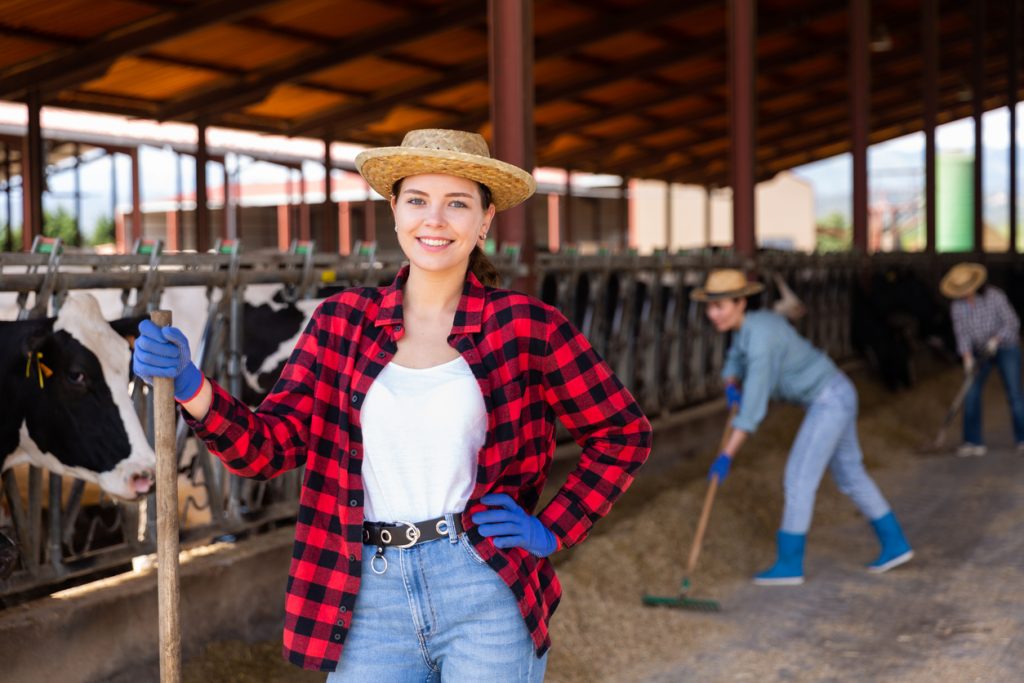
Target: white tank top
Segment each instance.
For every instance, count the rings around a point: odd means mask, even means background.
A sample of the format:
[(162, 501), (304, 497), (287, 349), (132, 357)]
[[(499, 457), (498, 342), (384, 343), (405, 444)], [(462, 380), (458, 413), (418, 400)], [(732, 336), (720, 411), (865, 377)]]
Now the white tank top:
[(413, 369), (391, 363), (385, 366), (367, 392), (361, 414), (364, 449), (362, 474), (365, 490), (364, 516), (367, 521), (384, 522), (406, 521), (415, 523), (463, 511), (475, 485), (478, 454), (486, 439), (487, 414), (480, 388), (467, 362), (461, 357), (431, 368)]

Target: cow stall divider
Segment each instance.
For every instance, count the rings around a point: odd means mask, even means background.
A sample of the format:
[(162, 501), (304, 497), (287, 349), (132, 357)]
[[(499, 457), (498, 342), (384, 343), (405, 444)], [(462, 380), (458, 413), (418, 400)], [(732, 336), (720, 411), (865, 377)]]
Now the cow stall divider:
[[(720, 398), (720, 374), (728, 338), (715, 331), (690, 295), (712, 268), (747, 266), (767, 284), (762, 306), (772, 308), (782, 296), (773, 283), (777, 274), (801, 300), (806, 313), (794, 323), (800, 332), (839, 361), (852, 356), (851, 292), (873, 271), (895, 269), (915, 274), (936, 292), (939, 278), (961, 255), (890, 254), (886, 255), (763, 253), (748, 262), (728, 252), (659, 252), (649, 255), (607, 252), (539, 254), (531, 270), (539, 298), (563, 311), (610, 363), (653, 420), (671, 420), (685, 409)], [(203, 318), (193, 343), (197, 365), (239, 397), (246, 386), (246, 296), (263, 284), (279, 287), (284, 306), (320, 294), (321, 287), (376, 286), (389, 283), (404, 261), (401, 252), (380, 252), (374, 243), (360, 244), (350, 257), (316, 252), (314, 244), (296, 243), (289, 251), (245, 251), (238, 241), (222, 241), (209, 253), (166, 252), (156, 241), (138, 243), (132, 254), (104, 255), (57, 248), (31, 253), (0, 253), (0, 292), (17, 293), (24, 315), (54, 314), (69, 290), (90, 289), (120, 297), (123, 313), (141, 313), (163, 307), (162, 298), (178, 292), (191, 292), (185, 307), (172, 307), (179, 327), (188, 314)], [(142, 504), (117, 502), (75, 481), (29, 468), (26, 500), (10, 471), (3, 476), (4, 493), (21, 559), (11, 576), (0, 579), (0, 601), (11, 604), (124, 568), (156, 551), (156, 505), (151, 494)], [(298, 470), (264, 482), (235, 477), (193, 437), (180, 417), (174, 434), (180, 481), (180, 543), (186, 547), (262, 533), (294, 521), (302, 474)], [(515, 245), (491, 255), (505, 286), (524, 276), (526, 270)], [(1006, 281), (1021, 270), (1019, 258), (985, 255), (993, 281)], [(153, 435), (151, 393), (136, 381), (137, 409), (151, 439)], [(567, 431), (559, 425), (559, 442), (571, 440)]]

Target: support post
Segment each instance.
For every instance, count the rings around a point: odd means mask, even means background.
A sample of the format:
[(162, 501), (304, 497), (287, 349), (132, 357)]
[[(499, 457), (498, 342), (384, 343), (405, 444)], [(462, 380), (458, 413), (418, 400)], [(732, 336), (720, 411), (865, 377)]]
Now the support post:
[(1017, 253), (1017, 236), (1018, 232), (1017, 213), (1018, 172), (1017, 167), (1017, 115), (1019, 60), (1019, 43), (1021, 38), (1020, 23), (1020, 0), (1008, 0), (1010, 7), (1008, 58), (1009, 63), (1008, 72), (1009, 139), (1009, 168), (1009, 239), (1008, 252)]
[(26, 251), (30, 250), (35, 237), (43, 234), (43, 207), (42, 192), (44, 184), (45, 155), (41, 130), (41, 99), (38, 89), (31, 89), (28, 94), (27, 100), (28, 110), (28, 122), (26, 142), (22, 162), (22, 171), (24, 206), (22, 237), (22, 248)]
[(924, 77), (923, 88), (925, 147), (925, 251), (930, 254), (935, 254), (937, 246), (936, 164), (936, 132), (938, 104), (938, 62), (939, 58), (938, 45), (938, 0), (922, 0), (922, 18)]
[(869, 51), (870, 3), (866, 0), (850, 0), (849, 6), (850, 18), (849, 53), (851, 127), (852, 177), (853, 192), (852, 203), (853, 230), (852, 245), (855, 250), (867, 253), (868, 247), (867, 227), (869, 198), (868, 194), (867, 157), (870, 111), (870, 80)]
[[(533, 0), (488, 0), (489, 73), (490, 77), (490, 112), (493, 139), (492, 152), (494, 157), (520, 167), (532, 173), (535, 159), (535, 129), (533, 121), (534, 98), (533, 75)], [(532, 271), (535, 249), (530, 217), (530, 201), (502, 213), (497, 222), (497, 241), (499, 245), (508, 242), (520, 244), (522, 262)], [(518, 285), (532, 292), (532, 283), (524, 282)]]
[(731, 160), (730, 170), (733, 189), (733, 236), (734, 248), (739, 255), (752, 256), (756, 250), (755, 203), (756, 92), (755, 88), (756, 50), (757, 37), (755, 0), (729, 0), (729, 48), (730, 52), (729, 73), (730, 96)]
[(983, 132), (984, 94), (984, 52), (985, 0), (975, 0), (972, 4), (973, 9), (972, 30), (972, 74), (971, 78), (972, 96), (972, 116), (974, 123), (973, 205), (973, 236), (974, 252), (984, 252), (984, 196), (983, 175), (984, 155)]
[(73, 174), (74, 190), (73, 188), (74, 200), (74, 227), (75, 231), (74, 246), (81, 247), (82, 243), (81, 217), (82, 209), (81, 176), (81, 155), (80, 144), (76, 142), (73, 146), (74, 161)]
[(143, 233), (141, 203), (141, 184), (139, 154), (138, 148), (134, 148), (130, 156), (131, 162), (132, 202), (132, 208), (131, 229), (126, 228), (126, 237), (125, 242), (127, 248), (131, 248), (135, 240), (144, 237)]
[(207, 147), (207, 126), (205, 120), (199, 119), (196, 123), (197, 130), (196, 163), (196, 178), (195, 183), (196, 193), (196, 206), (195, 210), (196, 222), (196, 250), (201, 253), (212, 248), (207, 199), (207, 182), (206, 171), (209, 157)]

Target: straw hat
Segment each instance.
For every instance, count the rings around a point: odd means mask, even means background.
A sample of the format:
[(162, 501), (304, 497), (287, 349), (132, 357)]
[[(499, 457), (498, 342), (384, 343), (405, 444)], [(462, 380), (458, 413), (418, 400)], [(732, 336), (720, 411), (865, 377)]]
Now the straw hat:
[(513, 165), (491, 158), (487, 144), (482, 135), (463, 131), (439, 129), (421, 129), (408, 131), (399, 147), (385, 147), (366, 150), (355, 156), (356, 167), (369, 185), (382, 196), (390, 198), (395, 182), (408, 176), (424, 174), (449, 174), (469, 179), (485, 185), (491, 192), (496, 209), (500, 211), (520, 204), (534, 193), (536, 185), (531, 174)]
[(764, 290), (764, 285), (759, 282), (750, 282), (742, 271), (735, 269), (717, 269), (711, 271), (705, 282), (705, 286), (694, 290), (690, 295), (691, 299), (700, 302), (712, 301), (729, 298), (747, 297), (760, 292)]
[(948, 298), (957, 299), (963, 298), (976, 292), (985, 282), (987, 278), (987, 269), (982, 265), (977, 263), (963, 262), (953, 266), (942, 279), (940, 285), (940, 292)]

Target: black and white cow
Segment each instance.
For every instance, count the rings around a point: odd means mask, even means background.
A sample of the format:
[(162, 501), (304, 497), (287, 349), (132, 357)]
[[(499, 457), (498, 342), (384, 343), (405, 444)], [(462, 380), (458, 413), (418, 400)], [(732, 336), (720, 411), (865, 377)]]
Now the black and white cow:
[(154, 481), (155, 456), (132, 405), (128, 390), (130, 351), (126, 336), (135, 334), (139, 318), (124, 319), (109, 323), (103, 318), (96, 300), (86, 293), (70, 293), (56, 318), (17, 321), (0, 321), (0, 393), (5, 407), (0, 413), (0, 462), (3, 470), (26, 463), (93, 483), (119, 499), (136, 500), (148, 492)]

